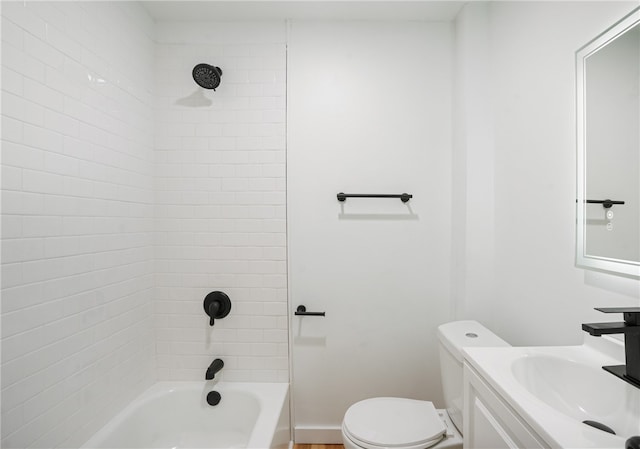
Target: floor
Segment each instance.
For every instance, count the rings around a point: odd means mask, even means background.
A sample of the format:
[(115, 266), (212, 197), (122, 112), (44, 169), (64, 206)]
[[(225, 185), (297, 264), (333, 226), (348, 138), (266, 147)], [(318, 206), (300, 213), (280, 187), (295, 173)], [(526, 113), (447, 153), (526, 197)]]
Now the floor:
[(293, 449), (344, 449), (343, 445), (336, 445), (314, 444), (295, 444)]

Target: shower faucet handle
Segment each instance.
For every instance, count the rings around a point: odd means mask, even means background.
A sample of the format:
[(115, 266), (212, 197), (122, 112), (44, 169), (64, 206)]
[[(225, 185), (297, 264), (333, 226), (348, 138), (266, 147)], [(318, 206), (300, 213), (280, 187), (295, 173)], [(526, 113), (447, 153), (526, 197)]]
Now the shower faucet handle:
[(218, 291), (214, 291), (205, 296), (203, 305), (205, 312), (210, 318), (209, 325), (214, 326), (215, 319), (220, 319), (226, 317), (229, 313), (231, 309), (231, 302), (229, 297), (224, 292)]

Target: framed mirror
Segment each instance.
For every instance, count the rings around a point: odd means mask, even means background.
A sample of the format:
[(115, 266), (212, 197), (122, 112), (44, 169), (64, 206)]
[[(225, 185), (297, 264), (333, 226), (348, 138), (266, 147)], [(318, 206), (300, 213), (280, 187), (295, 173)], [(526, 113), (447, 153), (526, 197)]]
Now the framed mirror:
[(640, 8), (638, 8), (576, 52), (577, 96), (577, 223), (576, 266), (640, 277)]

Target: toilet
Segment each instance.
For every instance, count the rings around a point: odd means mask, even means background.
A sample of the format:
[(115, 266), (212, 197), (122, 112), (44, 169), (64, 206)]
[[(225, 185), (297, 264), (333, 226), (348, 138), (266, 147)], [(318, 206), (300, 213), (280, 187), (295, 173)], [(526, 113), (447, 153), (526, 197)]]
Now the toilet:
[(461, 348), (468, 346), (508, 346), (510, 345), (476, 321), (456, 321), (444, 324), (438, 327), (439, 354), (441, 370), (442, 384), (446, 410), (439, 410), (429, 401), (390, 397), (381, 397), (366, 399), (351, 405), (345, 414), (342, 425), (342, 438), (345, 449), (462, 449), (463, 363)]

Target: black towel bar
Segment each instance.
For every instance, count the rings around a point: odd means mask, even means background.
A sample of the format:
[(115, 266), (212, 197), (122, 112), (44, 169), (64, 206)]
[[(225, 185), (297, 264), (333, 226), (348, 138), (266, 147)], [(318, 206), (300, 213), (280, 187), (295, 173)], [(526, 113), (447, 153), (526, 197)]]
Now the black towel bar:
[(345, 199), (350, 197), (361, 198), (399, 198), (404, 203), (408, 202), (413, 196), (413, 195), (405, 193), (399, 194), (348, 194), (341, 192), (337, 194), (337, 200), (343, 202), (347, 200)]
[(604, 209), (605, 208), (610, 208), (614, 205), (623, 205), (626, 203), (623, 201), (617, 201), (608, 199), (602, 200), (588, 200), (588, 199), (584, 202), (591, 204), (602, 204)]

